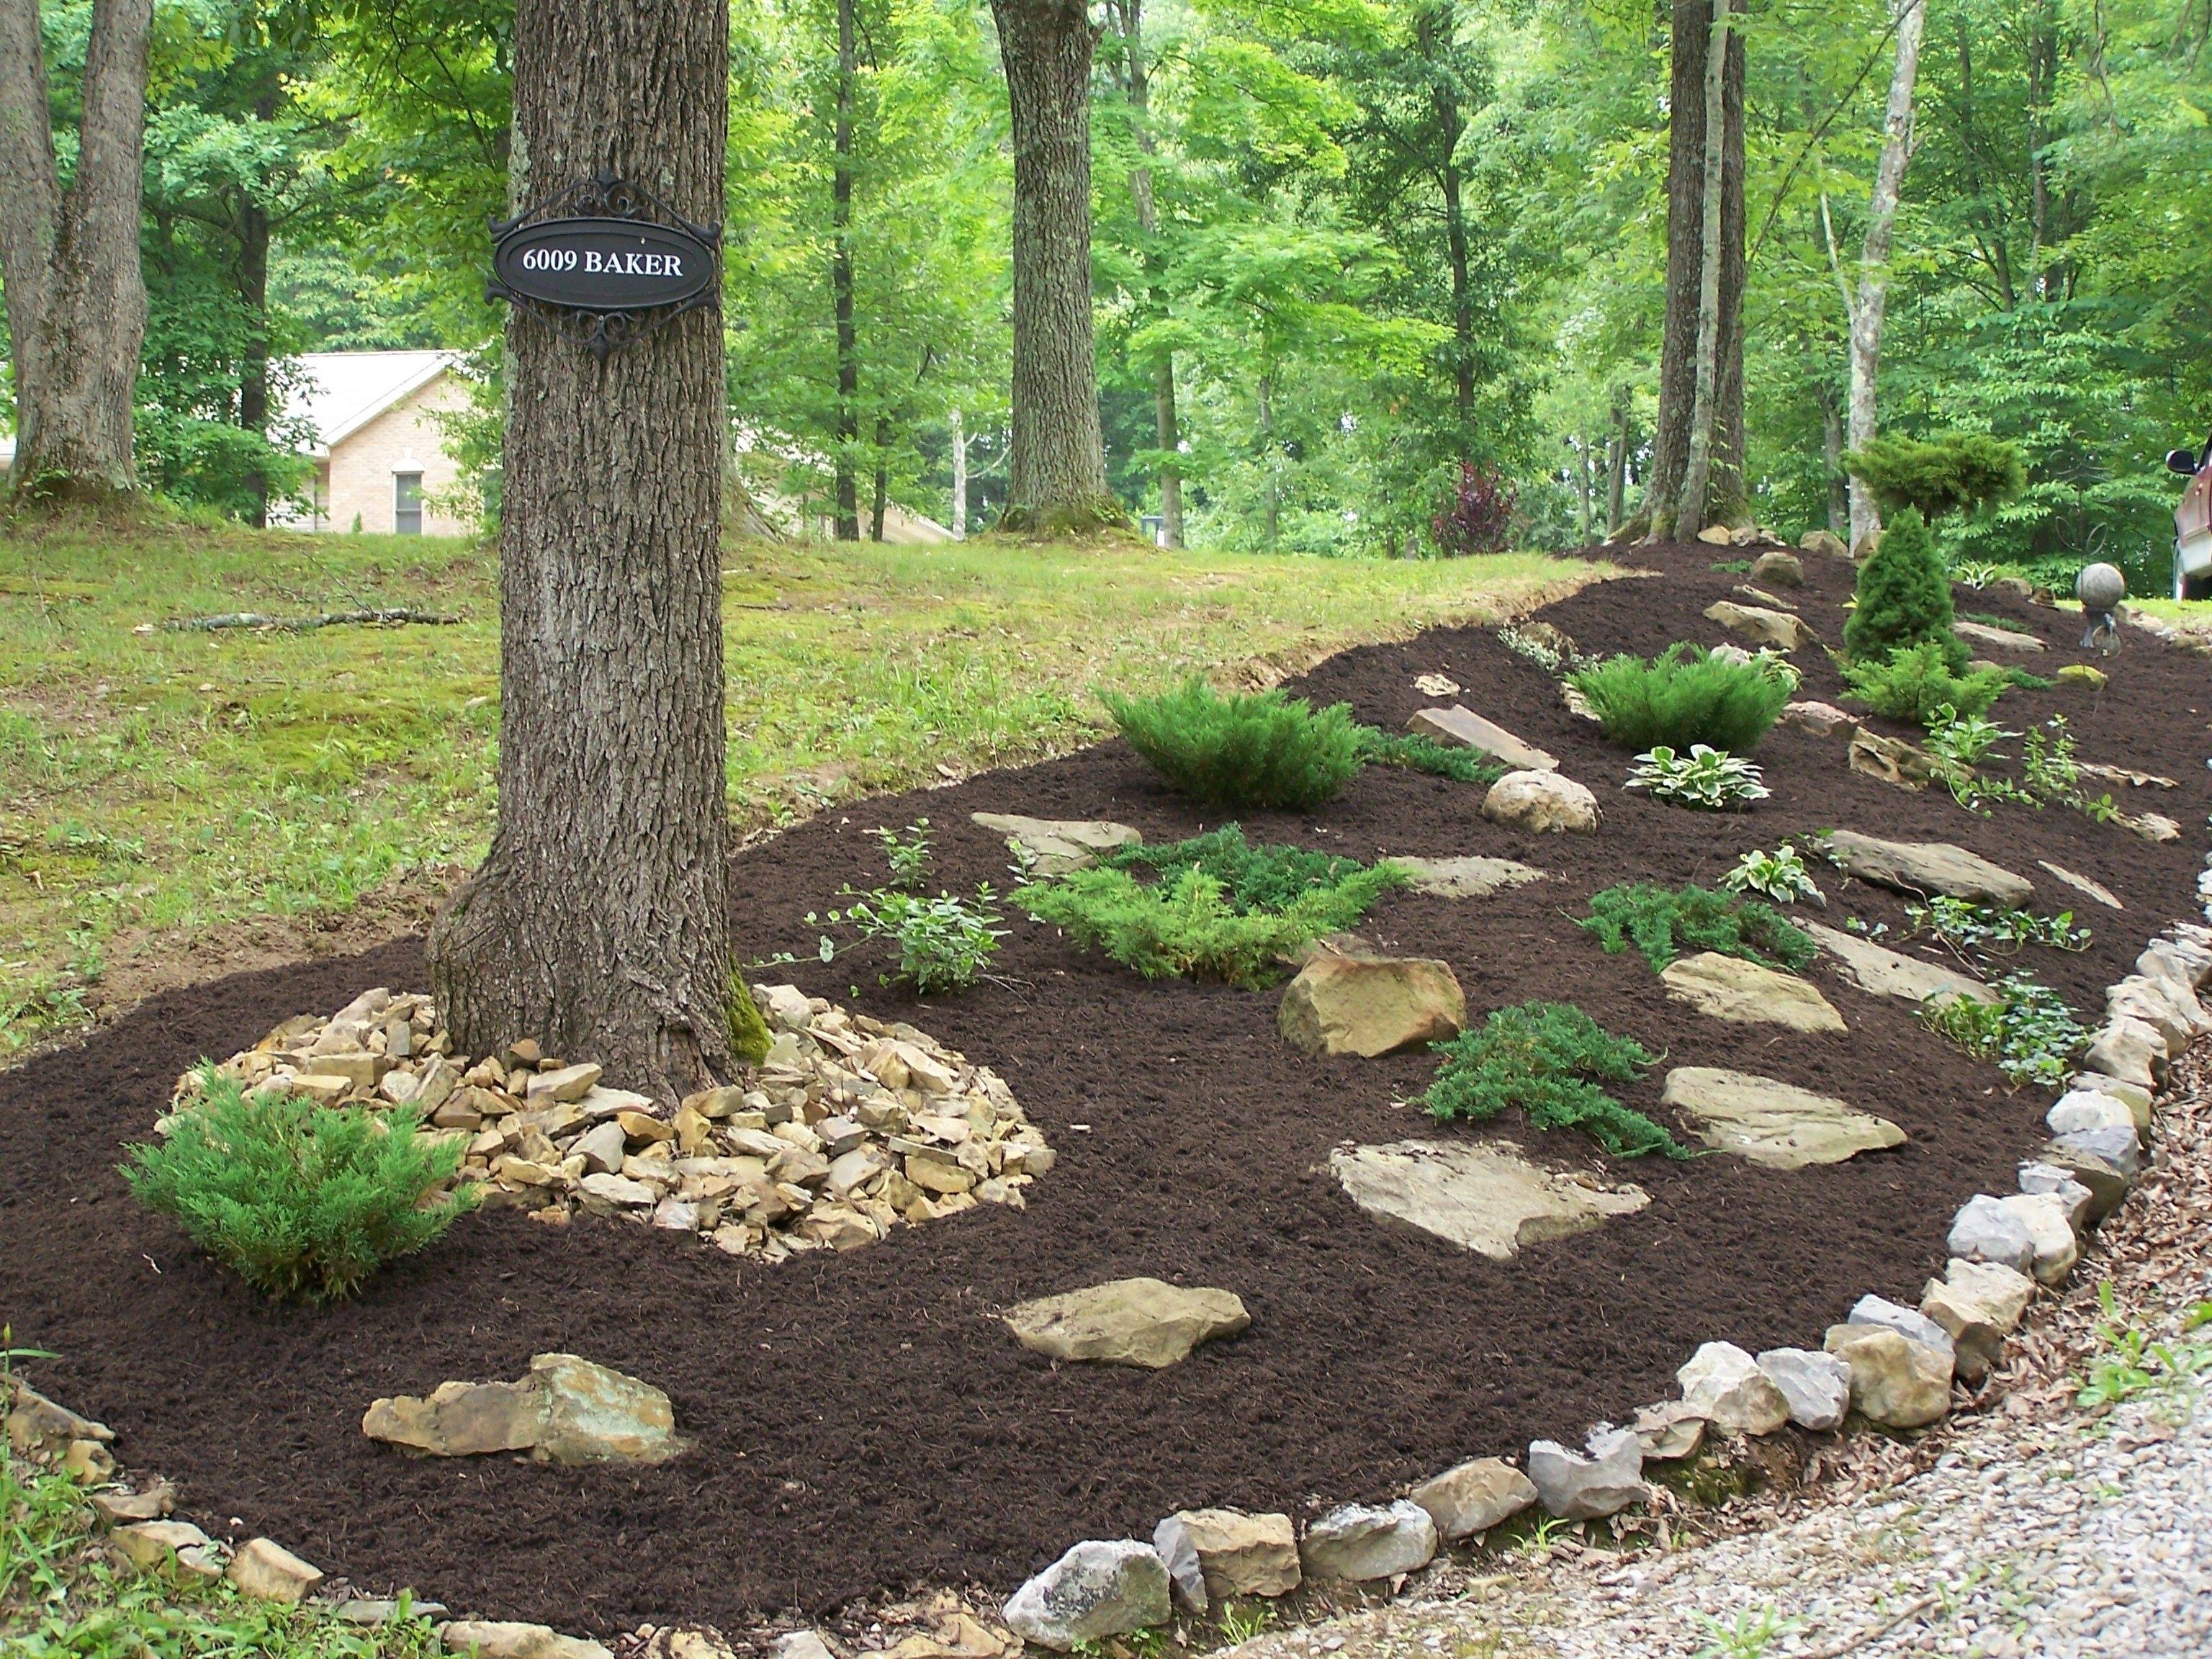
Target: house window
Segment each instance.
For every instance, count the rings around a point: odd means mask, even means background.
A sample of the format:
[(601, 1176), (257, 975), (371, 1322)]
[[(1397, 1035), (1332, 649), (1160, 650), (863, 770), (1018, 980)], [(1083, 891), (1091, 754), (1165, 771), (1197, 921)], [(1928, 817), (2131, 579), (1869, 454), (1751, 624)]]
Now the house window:
[(419, 471), (394, 473), (394, 533), (417, 535), (422, 533), (422, 474)]

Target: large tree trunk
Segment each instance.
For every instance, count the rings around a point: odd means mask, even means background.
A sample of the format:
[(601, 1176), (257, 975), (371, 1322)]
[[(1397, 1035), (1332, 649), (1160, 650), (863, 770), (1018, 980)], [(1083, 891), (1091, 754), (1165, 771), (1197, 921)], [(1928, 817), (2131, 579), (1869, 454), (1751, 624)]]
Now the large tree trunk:
[[(1885, 319), (1888, 265), (1903, 179), (1913, 149), (1914, 102), (1917, 60), (1924, 21), (1924, 0), (1897, 0), (1894, 15), (1896, 52), (1886, 109), (1884, 139), (1870, 200), (1855, 295), (1846, 288), (1844, 296), (1849, 323), (1850, 379), (1847, 414), (1849, 446), (1856, 451), (1877, 434), (1877, 381), (1881, 335)], [(1881, 528), (1878, 509), (1869, 486), (1854, 476), (1850, 484), (1850, 542), (1855, 550), (1869, 533)]]
[(1845, 473), (1842, 460), (1844, 447), (1841, 410), (1832, 388), (1823, 382), (1818, 392), (1822, 423), (1822, 453), (1826, 489), (1826, 520), (1828, 531), (1842, 538), (1849, 536), (1849, 514)]
[[(1442, 198), (1452, 302), (1454, 396), (1462, 451), (1473, 441), (1475, 365), (1470, 248), (1462, 201), (1463, 176), (1455, 155), (1465, 122), (1449, 79), (1440, 74), (1433, 78), (1431, 94), (1433, 116), (1442, 139), (1439, 149), (1444, 158), (1437, 179)], [(1432, 61), (1449, 55), (1454, 43), (1455, 16), (1450, 0), (1421, 9), (1414, 19), (1415, 42), (1422, 58)]]
[(1090, 76), (1097, 33), (1081, 0), (992, 0), (1009, 89), (1014, 164), (1011, 491), (1001, 527), (1036, 535), (1078, 534), (1125, 518), (1107, 485), (1097, 391), (1090, 268)]
[(834, 471), (836, 540), (858, 541), (860, 533), (854, 454), (857, 445), (859, 378), (852, 250), (854, 103), (857, 72), (855, 0), (839, 0), (837, 8), (838, 59), (834, 123), (832, 285), (837, 390)]
[(951, 533), (955, 540), (966, 539), (969, 491), (967, 440), (962, 411), (955, 408), (950, 414), (951, 459), (952, 476)]
[[(1705, 275), (1705, 179), (1707, 170), (1707, 57), (1713, 34), (1711, 0), (1672, 0), (1668, 253), (1657, 424), (1644, 500), (1654, 541), (1672, 537), (1687, 470), (1695, 404), (1701, 289)], [(1717, 438), (1708, 464), (1707, 500), (1730, 503), (1741, 494), (1741, 477), (1730, 473), (1742, 449), (1743, 138), (1744, 45), (1730, 28), (1723, 66), (1719, 230), (1722, 240), (1711, 422)]]
[(1720, 368), (1722, 239), (1722, 201), (1726, 146), (1717, 136), (1725, 131), (1725, 73), (1730, 0), (1711, 0), (1711, 21), (1707, 49), (1704, 94), (1706, 139), (1701, 187), (1700, 262), (1691, 419), (1682, 490), (1674, 514), (1674, 532), (1678, 538), (1693, 535), (1704, 526), (1713, 448)]
[[(267, 301), (270, 228), (265, 206), (248, 194), (240, 205), (240, 291), (246, 309), (249, 331), (240, 370), (239, 423), (243, 429), (265, 438), (269, 417), (269, 340)], [(256, 528), (266, 526), (270, 480), (258, 466), (246, 482), (254, 499), (250, 520)]]
[[(611, 1081), (672, 1100), (735, 1072), (718, 535), (724, 415), (721, 325), (711, 308), (690, 313), (599, 360), (537, 319), (517, 312), (507, 327), (508, 416), (501, 544), (502, 648), (498, 823), (485, 863), (436, 919), (428, 944), (433, 987), (460, 1049), (477, 1054), (530, 1036), (552, 1054), (602, 1063)], [(727, 11), (650, 0), (520, 0), (514, 25), (516, 157), (528, 157), (523, 198), (533, 202), (606, 168), (647, 183), (688, 219), (721, 219), (727, 96)]]
[(1631, 407), (1627, 386), (1619, 385), (1613, 389), (1611, 412), (1611, 430), (1607, 454), (1607, 535), (1610, 536), (1620, 530), (1624, 520), (1629, 456)]
[(0, 270), (15, 356), (17, 444), (12, 484), (45, 495), (97, 499), (133, 489), (133, 396), (146, 319), (146, 299), (139, 251), (145, 95), (152, 0), (95, 0), (84, 75), (78, 156), (69, 190), (61, 189), (51, 124), (37, 0), (0, 0)]

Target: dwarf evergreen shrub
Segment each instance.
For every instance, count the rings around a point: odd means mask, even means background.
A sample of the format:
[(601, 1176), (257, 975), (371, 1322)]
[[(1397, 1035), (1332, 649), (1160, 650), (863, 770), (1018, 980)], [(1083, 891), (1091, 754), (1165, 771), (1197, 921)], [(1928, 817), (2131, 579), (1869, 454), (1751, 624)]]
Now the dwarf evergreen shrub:
[(1361, 726), (1361, 758), (1369, 763), (1391, 765), (1486, 787), (1504, 775), (1507, 768), (1478, 751), (1462, 746), (1444, 744), (1419, 733), (1391, 733), (1372, 726)]
[(1756, 899), (1713, 891), (1691, 884), (1674, 890), (1644, 882), (1612, 886), (1592, 895), (1590, 915), (1577, 925), (1595, 935), (1610, 955), (1634, 946), (1657, 973), (1684, 954), (1693, 951), (1714, 951), (1796, 971), (1810, 964), (1818, 950), (1813, 940), (1771, 906)]
[(1341, 702), (1316, 712), (1304, 699), (1291, 699), (1279, 690), (1223, 696), (1194, 675), (1176, 691), (1133, 699), (1108, 692), (1102, 699), (1122, 734), (1171, 787), (1195, 801), (1217, 806), (1311, 807), (1334, 798), (1361, 766), (1361, 730)]
[(1442, 1121), (1486, 1121), (1509, 1108), (1518, 1108), (1536, 1128), (1577, 1128), (1617, 1156), (1633, 1157), (1656, 1152), (1680, 1159), (1692, 1153), (1655, 1121), (1621, 1104), (1598, 1085), (1634, 1081), (1654, 1059), (1636, 1042), (1611, 1035), (1579, 1008), (1555, 1002), (1534, 1001), (1494, 1011), (1483, 1024), (1434, 1046), (1444, 1058), (1423, 1100), (1431, 1115)]
[(1896, 651), (1929, 641), (1942, 652), (1945, 665), (1954, 673), (1964, 668), (1969, 653), (1953, 631), (1954, 618), (1948, 575), (1920, 513), (1908, 507), (1895, 517), (1856, 575), (1855, 608), (1846, 618), (1843, 636), (1846, 656), (1860, 663), (1881, 663)]
[[(1353, 927), (1384, 892), (1406, 883), (1406, 871), (1387, 861), (1372, 866), (1292, 848), (1249, 848), (1237, 825), (1210, 835), (1162, 847), (1121, 848), (1097, 866), (1018, 890), (1014, 897), (1036, 919), (1060, 928), (1081, 948), (1099, 950), (1149, 978), (1176, 976), (1215, 979), (1255, 989), (1280, 976), (1281, 962), (1317, 937)], [(1132, 872), (1141, 867), (1159, 872), (1157, 883), (1141, 884)]]
[(1609, 739), (1633, 752), (1666, 746), (1684, 753), (1698, 744), (1731, 753), (1750, 750), (1774, 722), (1793, 692), (1790, 678), (1762, 661), (1740, 662), (1686, 643), (1677, 643), (1650, 661), (1622, 653), (1568, 676), (1601, 720)]
[(1850, 696), (1882, 716), (1927, 726), (1940, 721), (1946, 708), (1953, 718), (1972, 718), (1984, 714), (2011, 682), (2004, 670), (1981, 669), (1955, 673), (1942, 646), (1930, 639), (1894, 650), (1883, 660), (1844, 664), (1841, 672)]
[(1879, 437), (1844, 458), (1846, 470), (1869, 485), (1885, 514), (1911, 509), (1929, 521), (1952, 511), (1973, 512), (2017, 494), (2024, 483), (2024, 472), (2020, 452), (2014, 445), (1985, 434), (1953, 434), (1928, 441), (1898, 436)]
[(142, 1204), (176, 1219), (191, 1238), (272, 1298), (327, 1303), (351, 1297), (383, 1262), (427, 1248), (476, 1202), (467, 1188), (424, 1201), (459, 1171), (463, 1147), (456, 1141), (424, 1136), (411, 1107), (385, 1111), (321, 1106), (305, 1097), (266, 1089), (244, 1095), (237, 1080), (204, 1068), (202, 1101), (175, 1114), (162, 1142), (131, 1147), (122, 1174)]

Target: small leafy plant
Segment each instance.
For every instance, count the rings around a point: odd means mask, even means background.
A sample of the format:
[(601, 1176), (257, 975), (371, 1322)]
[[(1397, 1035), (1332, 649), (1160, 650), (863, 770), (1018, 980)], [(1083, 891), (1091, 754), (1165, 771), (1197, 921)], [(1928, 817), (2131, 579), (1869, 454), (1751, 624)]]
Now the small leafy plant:
[[(2178, 1426), (2192, 1414), (2203, 1389), (2200, 1379), (2212, 1375), (2212, 1344), (2181, 1340), (2161, 1341), (2121, 1322), (2112, 1284), (2108, 1279), (2098, 1287), (2101, 1316), (2096, 1330), (2106, 1349), (2092, 1364), (2076, 1396), (2076, 1404), (2086, 1411), (2100, 1413), (2142, 1395), (2156, 1399), (2164, 1408), (2159, 1414)], [(2185, 1310), (2181, 1326), (2184, 1338), (2212, 1323), (2212, 1301), (2200, 1301)]]
[(1881, 715), (1929, 727), (1945, 717), (1978, 716), (1987, 710), (2009, 684), (2003, 671), (1983, 669), (1960, 672), (1939, 642), (1925, 640), (1894, 649), (1880, 659), (1864, 659), (1845, 664), (1841, 672), (1850, 696)]
[(1738, 659), (1679, 642), (1649, 661), (1625, 653), (1576, 671), (1567, 677), (1600, 720), (1610, 741), (1630, 750), (1703, 745), (1733, 753), (1750, 750), (1770, 728), (1793, 692), (1796, 681), (1763, 659)]
[[(1097, 866), (1022, 889), (1015, 898), (1034, 918), (1063, 929), (1081, 948), (1097, 948), (1151, 979), (1174, 975), (1218, 979), (1251, 988), (1280, 976), (1281, 962), (1317, 937), (1354, 926), (1385, 891), (1406, 884), (1405, 869), (1386, 861), (1369, 867), (1353, 860), (1288, 847), (1255, 847), (1231, 823), (1212, 833), (1174, 843), (1118, 848)], [(1158, 876), (1150, 884), (1137, 879), (1139, 870)]]
[(1592, 895), (1591, 915), (1577, 925), (1596, 936), (1608, 954), (1618, 954), (1632, 946), (1644, 956), (1656, 974), (1691, 951), (1714, 951), (1796, 972), (1809, 965), (1818, 951), (1814, 940), (1771, 906), (1758, 900), (1723, 894), (1692, 884), (1675, 890), (1641, 883), (1614, 885)]
[(1497, 1010), (1480, 1025), (1435, 1046), (1443, 1060), (1423, 1100), (1431, 1114), (1441, 1121), (1486, 1121), (1510, 1108), (1518, 1108), (1536, 1128), (1577, 1128), (1619, 1157), (1636, 1157), (1656, 1152), (1678, 1159), (1691, 1156), (1690, 1151), (1653, 1120), (1621, 1104), (1599, 1085), (1634, 1081), (1655, 1059), (1634, 1041), (1613, 1036), (1571, 1004), (1534, 1001)]
[(1701, 811), (1738, 811), (1771, 793), (1763, 784), (1759, 769), (1753, 763), (1698, 744), (1685, 756), (1663, 744), (1638, 756), (1626, 787), (1648, 789), (1654, 798), (1670, 805)]
[(1824, 902), (1824, 896), (1813, 879), (1801, 854), (1791, 843), (1784, 842), (1771, 854), (1759, 848), (1746, 853), (1722, 882), (1723, 887), (1736, 894), (1755, 894), (1779, 903), (1806, 900)]
[(908, 826), (904, 836), (885, 826), (878, 826), (873, 832), (881, 844), (891, 876), (891, 887), (903, 892), (919, 891), (926, 883), (933, 864), (928, 818), (922, 817)]
[(1304, 808), (1316, 805), (1336, 796), (1363, 764), (1361, 730), (1342, 702), (1316, 712), (1304, 699), (1291, 699), (1279, 690), (1223, 696), (1194, 675), (1176, 691), (1135, 698), (1105, 693), (1103, 700), (1122, 734), (1172, 789), (1210, 806)]
[(1419, 733), (1393, 733), (1364, 725), (1359, 728), (1361, 758), (1368, 763), (1394, 765), (1464, 782), (1486, 785), (1495, 782), (1507, 770), (1501, 763), (1475, 750), (1462, 746), (1443, 744)]
[(855, 895), (847, 908), (825, 912), (826, 922), (851, 925), (863, 940), (890, 940), (899, 951), (896, 968), (878, 977), (883, 984), (902, 981), (921, 994), (957, 994), (969, 990), (984, 974), (1006, 932), (996, 925), (1003, 919), (996, 907), (997, 896), (988, 884), (981, 884), (972, 902), (942, 890), (933, 897), (887, 888)]
[(1965, 996), (1932, 997), (1921, 1005), (1921, 1021), (1977, 1058), (1992, 1060), (2015, 1083), (2054, 1086), (2063, 1081), (2069, 1066), (2087, 1039), (2087, 1034), (2059, 994), (2026, 974), (2013, 974), (1993, 985), (2000, 1000), (1989, 1005)]
[(2039, 945), (2069, 951), (2086, 950), (2092, 940), (2088, 929), (2075, 927), (2070, 910), (2047, 918), (2021, 908), (1983, 904), (1939, 894), (1925, 904), (1908, 904), (1907, 915), (1917, 927), (1926, 929), (1954, 951), (2010, 956), (2027, 945)]
[(1979, 712), (1964, 712), (1948, 702), (1935, 708), (1927, 722), (1929, 750), (1941, 760), (1956, 767), (1972, 768), (1993, 754), (1996, 743), (2021, 736), (1983, 718)]
[(273, 1299), (330, 1303), (353, 1296), (381, 1264), (428, 1247), (477, 1201), (471, 1188), (436, 1195), (458, 1174), (463, 1151), (458, 1142), (422, 1133), (415, 1110), (323, 1106), (302, 1097), (268, 1088), (246, 1095), (237, 1081), (205, 1065), (200, 1070), (201, 1099), (172, 1117), (165, 1140), (131, 1147), (122, 1174), (141, 1203), (178, 1221), (192, 1239)]

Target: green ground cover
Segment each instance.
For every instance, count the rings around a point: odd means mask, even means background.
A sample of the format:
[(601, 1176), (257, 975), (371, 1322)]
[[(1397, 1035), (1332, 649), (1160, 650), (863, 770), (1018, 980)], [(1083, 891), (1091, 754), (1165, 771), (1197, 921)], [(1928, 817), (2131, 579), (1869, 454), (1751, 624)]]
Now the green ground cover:
[[(497, 707), (495, 559), (486, 547), (460, 541), (161, 527), (119, 534), (25, 521), (0, 528), (0, 1056), (80, 1023), (117, 994), (116, 956), (192, 949), (192, 935), (243, 917), (342, 910), (412, 873), (475, 860), (489, 831)], [(1591, 566), (1533, 556), (1393, 562), (1160, 552), (1129, 543), (1047, 549), (983, 542), (931, 548), (733, 544), (725, 556), (732, 804), (744, 830), (791, 823), (834, 800), (1062, 751), (1106, 729), (1096, 689), (1161, 690), (1194, 670), (1225, 684), (1267, 683), (1352, 642), (1404, 636), (1431, 623), (1490, 618), (1587, 579)], [(295, 616), (398, 605), (459, 617), (457, 625), (201, 633), (169, 630), (168, 621), (240, 611)]]

